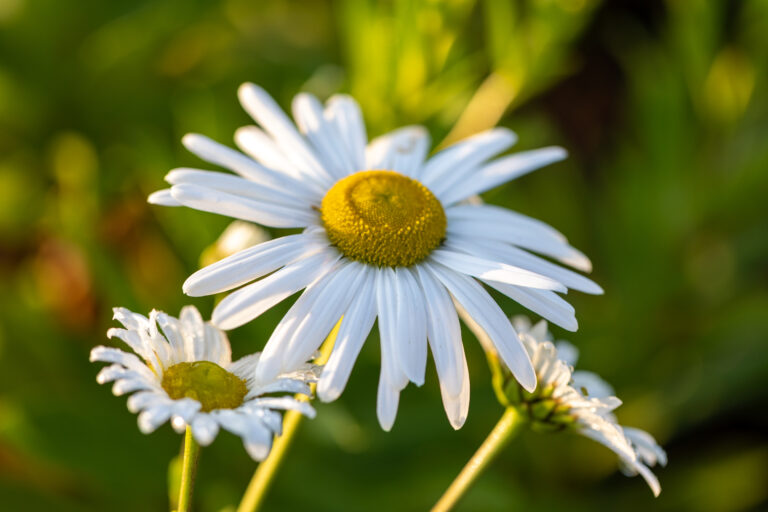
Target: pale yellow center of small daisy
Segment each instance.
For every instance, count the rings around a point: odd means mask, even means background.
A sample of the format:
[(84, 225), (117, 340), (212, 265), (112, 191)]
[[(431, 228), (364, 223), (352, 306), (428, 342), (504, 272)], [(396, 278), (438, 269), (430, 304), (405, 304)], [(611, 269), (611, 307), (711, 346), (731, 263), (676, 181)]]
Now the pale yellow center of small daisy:
[(191, 398), (201, 403), (201, 411), (206, 412), (217, 409), (234, 409), (241, 405), (247, 393), (246, 382), (215, 363), (207, 361), (197, 361), (195, 362), (182, 362), (169, 367), (165, 370), (161, 385), (172, 399)]
[(380, 170), (370, 170), (355, 173), (337, 182), (326, 194), (321, 203), (321, 218), (330, 241), (348, 258), (370, 264), (382, 266), (410, 266), (426, 258), (443, 240), (446, 230), (446, 217), (440, 202), (431, 191), (419, 182), (394, 171)]

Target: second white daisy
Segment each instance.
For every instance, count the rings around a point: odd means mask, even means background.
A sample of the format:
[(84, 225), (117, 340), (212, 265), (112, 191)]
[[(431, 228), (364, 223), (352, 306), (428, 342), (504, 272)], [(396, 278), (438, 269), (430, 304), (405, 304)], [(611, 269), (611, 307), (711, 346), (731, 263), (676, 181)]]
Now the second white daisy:
[(196, 441), (203, 446), (210, 445), (222, 428), (242, 437), (245, 448), (254, 460), (263, 460), (268, 455), (274, 436), (282, 432), (282, 410), (297, 410), (313, 418), (316, 411), (307, 403), (296, 400), (291, 393), (310, 394), (309, 382), (315, 382), (315, 366), (304, 365), (293, 372), (278, 377), (269, 382), (255, 383), (254, 373), (260, 354), (253, 354), (232, 362), (230, 346), (225, 334), (210, 324), (204, 323), (197, 309), (187, 305), (177, 319), (155, 310), (147, 317), (122, 308), (115, 308), (115, 318), (125, 326), (108, 330), (108, 337), (118, 337), (131, 347), (135, 354), (104, 346), (95, 347), (91, 352), (91, 361), (113, 363), (101, 370), (97, 377), (98, 383), (114, 382), (112, 390), (116, 396), (133, 393), (127, 401), (130, 412), (139, 413), (138, 424), (142, 433), (150, 433), (170, 419), (173, 429), (181, 433), (189, 426)]

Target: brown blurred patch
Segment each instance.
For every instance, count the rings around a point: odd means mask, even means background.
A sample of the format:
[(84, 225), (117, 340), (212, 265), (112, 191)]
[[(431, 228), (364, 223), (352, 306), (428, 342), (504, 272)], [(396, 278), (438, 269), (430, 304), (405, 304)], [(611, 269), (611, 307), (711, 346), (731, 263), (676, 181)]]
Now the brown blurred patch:
[(33, 275), (40, 299), (44, 307), (50, 311), (65, 328), (78, 331), (87, 331), (95, 324), (97, 316), (97, 305), (93, 290), (92, 281), (85, 255), (79, 247), (65, 240), (51, 236), (42, 239), (32, 260)]

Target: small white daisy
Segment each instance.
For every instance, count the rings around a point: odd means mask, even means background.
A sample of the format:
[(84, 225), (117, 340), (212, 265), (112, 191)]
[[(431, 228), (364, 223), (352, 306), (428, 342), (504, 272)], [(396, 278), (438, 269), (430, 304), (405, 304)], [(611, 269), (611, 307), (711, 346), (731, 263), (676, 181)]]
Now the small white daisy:
[(562, 234), (542, 222), (499, 207), (467, 203), (467, 199), (567, 156), (561, 147), (549, 147), (491, 159), (514, 145), (516, 135), (499, 127), (471, 137), (427, 158), (430, 142), (426, 129), (418, 126), (405, 127), (368, 142), (359, 106), (350, 96), (334, 96), (324, 106), (310, 94), (298, 94), (293, 101), (294, 124), (263, 89), (247, 83), (238, 90), (242, 105), (261, 126), (241, 127), (234, 136), (238, 145), (249, 157), (195, 133), (185, 136), (182, 143), (192, 152), (212, 164), (228, 168), (238, 175), (194, 169), (173, 169), (165, 178), (173, 187), (150, 195), (150, 203), (189, 207), (279, 228), (303, 228), (300, 234), (284, 236), (243, 251), (194, 273), (184, 284), (185, 293), (198, 297), (240, 288), (221, 301), (213, 313), (212, 323), (227, 330), (248, 322), (296, 292), (304, 290), (266, 344), (256, 377), (266, 381), (306, 360), (316, 350), (340, 318), (344, 317), (332, 354), (319, 380), (318, 395), (324, 402), (336, 399), (343, 391), (361, 347), (378, 317), (382, 362), (377, 405), (378, 419), (386, 431), (394, 423), (400, 392), (410, 381), (420, 386), (424, 381), (428, 344), (436, 364), (444, 405), (452, 426), (459, 429), (466, 417), (469, 400), (469, 379), (454, 298), (486, 333), (524, 388), (533, 389), (537, 383), (530, 361), (509, 320), (482, 285), (490, 286), (565, 329), (577, 330), (573, 307), (555, 293), (571, 288), (589, 293), (603, 293), (598, 285), (581, 275), (531, 253), (536, 252), (586, 272), (592, 270), (588, 258), (569, 245)]
[(638, 429), (621, 426), (612, 412), (621, 404), (610, 385), (594, 373), (586, 371), (574, 371), (571, 365), (575, 364), (578, 353), (577, 349), (567, 342), (552, 343), (546, 322), (542, 320), (532, 327), (529, 320), (524, 317), (514, 317), (513, 322), (533, 363), (538, 379), (538, 387), (532, 394), (521, 390), (518, 396), (509, 397), (515, 405), (525, 407), (534, 425), (546, 429), (572, 428), (577, 432), (606, 446), (619, 456), (621, 471), (630, 476), (641, 474), (657, 497), (661, 490), (658, 480), (648, 467), (658, 464), (664, 466), (667, 462), (666, 453), (647, 432)]
[(308, 403), (296, 400), (292, 395), (282, 396), (271, 394), (292, 393), (310, 394), (309, 382), (315, 381), (315, 366), (303, 365), (290, 374), (281, 375), (269, 382), (255, 383), (254, 373), (260, 354), (251, 354), (232, 363), (229, 341), (223, 332), (203, 320), (195, 306), (185, 306), (178, 319), (153, 310), (148, 318), (123, 308), (114, 308), (114, 316), (125, 328), (111, 328), (106, 335), (121, 338), (136, 354), (105, 346), (94, 347), (90, 355), (91, 361), (114, 363), (98, 372), (97, 381), (101, 384), (114, 381), (112, 391), (117, 396), (132, 393), (127, 402), (130, 412), (138, 413), (138, 427), (144, 433), (150, 433), (170, 419), (172, 427), (181, 434), (189, 424), (196, 442), (205, 447), (215, 439), (221, 427), (241, 437), (248, 453), (254, 460), (263, 460), (269, 453), (274, 435), (281, 435), (282, 419), (279, 410), (296, 410), (312, 418), (316, 413)]

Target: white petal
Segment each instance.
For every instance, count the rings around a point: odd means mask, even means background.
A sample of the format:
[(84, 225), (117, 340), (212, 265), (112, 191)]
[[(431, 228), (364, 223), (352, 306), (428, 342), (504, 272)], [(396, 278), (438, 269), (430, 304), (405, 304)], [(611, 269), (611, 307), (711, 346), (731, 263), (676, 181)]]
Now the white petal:
[(526, 270), (483, 258), (445, 249), (437, 249), (431, 253), (429, 259), (446, 266), (460, 273), (473, 276), (478, 278), (496, 281), (514, 285), (565, 292), (567, 289), (560, 283), (550, 278)]
[(183, 205), (172, 197), (170, 189), (163, 189), (158, 191), (154, 192), (148, 196), (148, 203), (163, 206), (170, 206), (174, 207)]
[(318, 238), (300, 234), (281, 237), (247, 248), (208, 266), (192, 274), (185, 282), (183, 286), (184, 293), (193, 296), (202, 296), (214, 294), (234, 288), (270, 273), (286, 265), (321, 251), (328, 244), (317, 240)]
[(630, 465), (636, 472), (640, 474), (649, 486), (653, 493), (655, 498), (660, 495), (661, 489), (658, 479), (649, 468), (642, 464), (635, 461), (627, 461), (626, 464)]
[(126, 308), (120, 307), (115, 307), (113, 310), (113, 318), (121, 323), (126, 329), (139, 330), (147, 330), (149, 327), (149, 319), (145, 316), (131, 311)]
[(149, 434), (155, 430), (169, 419), (173, 411), (172, 405), (160, 405), (147, 409), (140, 413), (137, 420), (140, 431), (145, 434)]
[(246, 156), (203, 135), (197, 134), (187, 134), (182, 138), (182, 142), (188, 150), (207, 162), (222, 166), (233, 171), (249, 180), (271, 186), (287, 192), (292, 191), (306, 193), (310, 190), (300, 181), (274, 171), (263, 166)]
[(496, 241), (479, 238), (471, 234), (471, 227), (466, 225), (464, 232), (450, 231), (445, 247), (487, 259), (492, 259), (508, 265), (527, 270), (552, 279), (572, 289), (592, 294), (603, 294), (601, 287), (588, 278), (568, 269), (562, 267), (532, 254), (522, 249)]
[(297, 124), (302, 133), (308, 138), (324, 166), (335, 181), (349, 174), (353, 167), (352, 163), (347, 156), (346, 150), (335, 125), (328, 122), (325, 118), (322, 104), (313, 95), (306, 93), (300, 93), (294, 97), (292, 104), (293, 114)]
[(380, 372), (380, 376), (377, 394), (377, 417), (381, 426), (384, 431), (390, 431), (396, 417), (399, 401), (399, 391), (397, 387), (389, 382), (387, 376), (384, 366), (384, 355), (382, 352), (382, 368)]
[(191, 423), (192, 433), (196, 441), (202, 446), (207, 446), (211, 444), (219, 432), (219, 424), (212, 416), (206, 413), (196, 414)]
[(308, 402), (297, 400), (292, 397), (265, 397), (255, 399), (247, 403), (244, 407), (262, 408), (286, 410), (294, 410), (310, 418), (314, 418), (316, 414), (315, 410)]
[(352, 166), (350, 173), (365, 169), (365, 149), (367, 141), (366, 129), (360, 108), (356, 101), (348, 95), (334, 95), (326, 103), (325, 116), (328, 121), (335, 124), (343, 142), (350, 162)]
[(436, 195), (444, 205), (449, 205), (493, 188), (539, 168), (564, 159), (567, 155), (566, 151), (559, 147), (549, 147), (518, 153), (498, 159), (488, 164), (455, 183), (448, 190)]
[(230, 294), (219, 303), (214, 310), (212, 317), (212, 322), (221, 329), (228, 330), (241, 326), (257, 317), (278, 303), (302, 289), (330, 270), (336, 259), (334, 254), (326, 251), (315, 254), (290, 264), (262, 279), (246, 286)]
[(287, 228), (304, 227), (317, 223), (317, 216), (314, 212), (293, 207), (262, 202), (217, 190), (189, 184), (174, 185), (171, 190), (174, 198), (184, 205), (199, 210), (249, 221), (271, 227)]
[(448, 290), (492, 341), (503, 361), (511, 371), (520, 384), (528, 391), (533, 391), (536, 386), (536, 375), (529, 357), (509, 320), (481, 285), (474, 280), (466, 276), (439, 265), (431, 264), (429, 268), (440, 280)]
[(179, 320), (168, 315), (160, 311), (157, 316), (157, 322), (162, 330), (163, 334), (169, 342), (173, 356), (170, 362), (173, 364), (184, 361), (186, 361), (186, 355), (185, 344)]
[[(518, 233), (547, 238), (567, 244), (567, 238), (560, 232), (548, 224), (540, 220), (503, 207), (487, 204), (469, 204), (461, 203), (445, 209), (446, 217), (450, 220), (476, 221), (481, 224), (490, 224), (503, 226), (511, 224)], [(495, 233), (495, 229), (490, 232)]]
[(112, 347), (98, 346), (92, 349), (90, 353), (90, 361), (93, 362), (99, 361), (109, 363), (116, 363), (138, 372), (146, 370), (146, 367), (137, 356)]
[(423, 293), (410, 269), (401, 267), (396, 269), (397, 309), (397, 332), (395, 340), (395, 345), (401, 368), (411, 381), (420, 387), (424, 382), (427, 354), (427, 338), (426, 313), (423, 302)]
[(569, 245), (563, 235), (545, 223), (504, 208), (488, 205), (479, 206), (460, 204), (451, 207), (446, 210), (449, 231), (461, 235), (507, 243), (537, 252), (552, 257), (565, 264), (589, 273), (592, 268), (590, 260), (582, 253)]
[(461, 428), (465, 422), (468, 415), (469, 402), (470, 398), (470, 387), (469, 374), (464, 351), (462, 350), (463, 361), (462, 368), (463, 372), (461, 393), (457, 396), (453, 396), (448, 393), (446, 388), (441, 383), (441, 396), (446, 414), (452, 427), (457, 430)]
[(355, 262), (349, 262), (329, 274), (329, 281), (327, 285), (318, 291), (314, 301), (314, 305), (304, 317), (293, 332), (286, 350), (283, 354), (281, 372), (291, 372), (306, 362), (319, 347), (347, 309), (352, 300), (357, 298), (357, 294), (361, 285), (366, 281), (367, 271), (366, 265)]
[(133, 394), (127, 399), (127, 407), (130, 412), (135, 413), (145, 409), (151, 408), (158, 405), (165, 405), (170, 407), (172, 403), (171, 399), (163, 392), (162, 394), (155, 391), (140, 391)]
[(164, 179), (172, 185), (190, 184), (221, 191), (226, 193), (253, 199), (260, 203), (266, 203), (311, 211), (309, 203), (311, 197), (301, 193), (294, 188), (287, 191), (226, 173), (186, 168), (179, 168), (171, 170)]
[(579, 390), (585, 389), (587, 396), (597, 398), (606, 398), (615, 396), (615, 392), (611, 385), (596, 374), (588, 371), (579, 370), (572, 373), (572, 379), (573, 381), (572, 386)]
[(366, 280), (362, 285), (358, 296), (345, 314), (338, 332), (333, 350), (328, 361), (323, 368), (317, 388), (317, 394), (320, 399), (325, 402), (333, 401), (339, 397), (346, 385), (355, 362), (376, 318), (377, 311), (375, 301), (373, 272), (368, 272)]
[(247, 83), (240, 86), (238, 93), (243, 108), (273, 137), (283, 153), (306, 177), (316, 182), (330, 186), (334, 183), (330, 176), (320, 163), (304, 139), (298, 132), (290, 120), (267, 92), (254, 84)]
[(387, 383), (399, 390), (403, 389), (407, 384), (408, 378), (401, 366), (397, 347), (398, 341), (397, 337), (400, 333), (398, 327), (398, 303), (401, 299), (397, 294), (394, 269), (387, 267), (381, 267), (376, 272), (377, 280), (375, 284), (381, 347), (382, 368), (387, 374)]
[(270, 452), (274, 435), (272, 431), (270, 430), (257, 419), (251, 419), (248, 423), (243, 438), (243, 442), (247, 452), (255, 461), (262, 461), (267, 457)]
[[(241, 150), (253, 158), (267, 167), (277, 170), (295, 179), (303, 180), (303, 175), (286, 156), (271, 137), (259, 128), (255, 126), (251, 125), (242, 127), (236, 130), (235, 135), (235, 142)], [(303, 181), (307, 188), (315, 192), (321, 198), (325, 189), (312, 182)]]
[(515, 286), (490, 280), (482, 280), (487, 284), (532, 311), (540, 315), (555, 324), (569, 331), (574, 332), (578, 329), (578, 323), (575, 317), (575, 309), (561, 297), (551, 291)]
[(436, 195), (438, 190), (446, 190), (445, 185), (449, 185), (460, 179), (468, 173), (476, 170), (478, 166), (492, 157), (508, 149), (518, 140), (515, 133), (505, 128), (494, 128), (467, 138), (441, 151), (428, 160), (419, 178)]
[(430, 141), (429, 134), (423, 126), (407, 126), (379, 137), (371, 141), (366, 150), (366, 169), (392, 170), (411, 177), (415, 177), (420, 169), (428, 150)]
[(204, 359), (206, 350), (205, 325), (203, 318), (195, 306), (184, 306), (179, 316), (180, 327), (185, 346), (185, 353), (188, 361), (198, 361)]
[(423, 265), (417, 265), (416, 269), (420, 284), (424, 294), (424, 302), (427, 314), (427, 333), (429, 345), (433, 356), (441, 387), (450, 397), (456, 397), (462, 392), (463, 378), (463, 372), (462, 363), (464, 359), (460, 325), (455, 308), (447, 291)]

